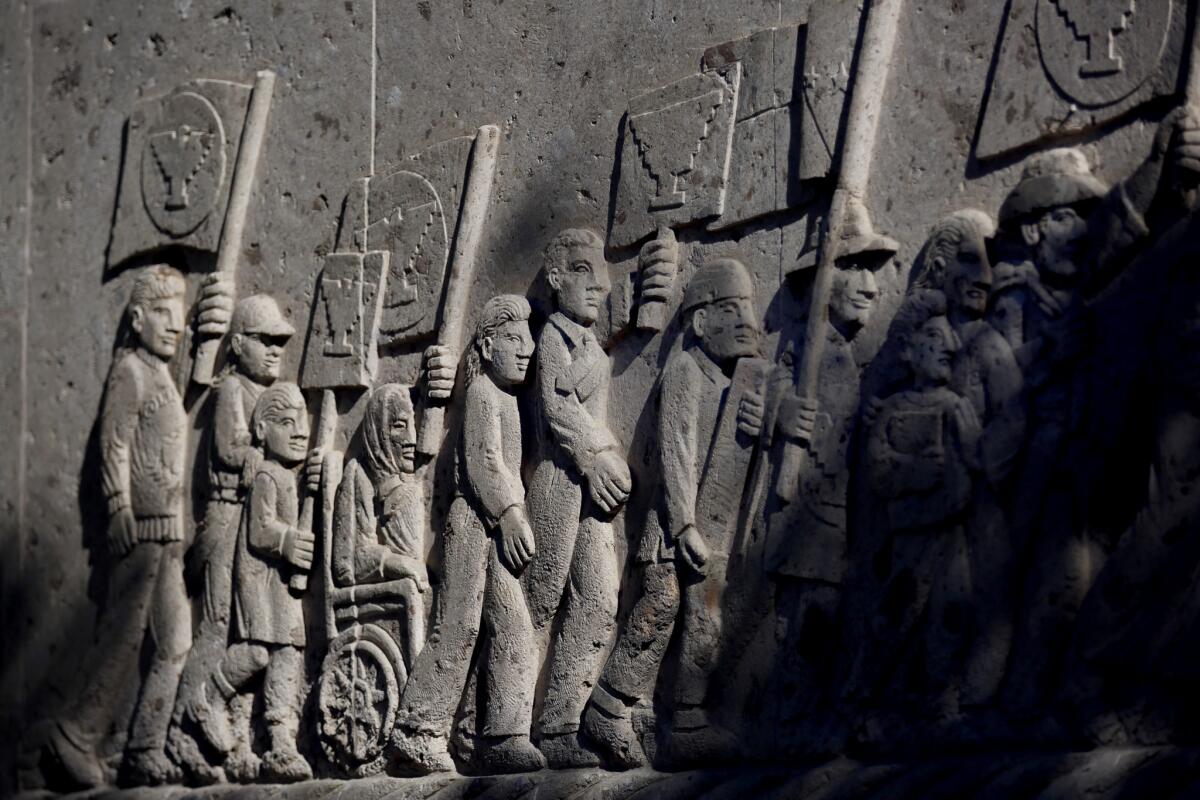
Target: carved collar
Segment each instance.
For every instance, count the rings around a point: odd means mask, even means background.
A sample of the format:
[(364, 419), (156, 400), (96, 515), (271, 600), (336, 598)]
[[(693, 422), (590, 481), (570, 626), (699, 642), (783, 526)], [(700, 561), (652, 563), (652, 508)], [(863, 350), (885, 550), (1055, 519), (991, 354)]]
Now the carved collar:
[(594, 334), (590, 328), (581, 325), (568, 317), (560, 311), (553, 314), (548, 318), (548, 322), (554, 325), (563, 335), (574, 348), (598, 343)]

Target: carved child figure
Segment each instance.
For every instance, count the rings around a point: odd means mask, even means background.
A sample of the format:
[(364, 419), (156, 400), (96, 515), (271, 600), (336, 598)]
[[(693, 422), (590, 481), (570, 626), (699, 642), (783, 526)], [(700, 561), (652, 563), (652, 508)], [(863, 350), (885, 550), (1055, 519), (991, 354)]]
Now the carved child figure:
[(600, 760), (578, 739), (579, 722), (615, 626), (620, 577), (611, 519), (627, 499), (631, 486), (630, 473), (607, 422), (610, 362), (592, 330), (611, 286), (601, 238), (589, 230), (566, 229), (546, 247), (544, 275), (553, 293), (555, 309), (538, 337), (535, 376), (539, 460), (526, 494), (527, 507), (536, 538), (537, 553), (523, 577), (536, 629), (547, 632), (558, 614), (560, 619), (552, 645), (545, 696), (539, 721), (540, 747), (552, 767), (595, 766)]
[[(176, 269), (158, 264), (136, 276), (124, 320), (127, 343), (118, 348), (107, 381), (100, 417), (101, 480), (109, 511), (107, 546), (113, 560), (108, 585), (108, 598), (94, 642), (84, 662), (85, 682), (72, 708), (43, 733), (30, 733), (29, 740), (48, 750), (72, 786), (94, 787), (107, 781), (96, 752), (115, 716), (114, 701), (121, 687), (138, 674), (138, 658), (147, 640), (154, 657), (140, 690), (126, 745), (122, 783), (168, 783), (182, 777), (163, 752), (172, 706), (191, 639), (191, 613), (183, 582), (183, 495), (187, 426), (183, 401), (168, 368), (185, 330), (185, 279)], [(197, 323), (202, 334), (221, 333), (228, 322), (228, 285), (211, 279), (204, 284)]]
[[(706, 263), (689, 282), (684, 295), (685, 345), (670, 356), (659, 386), (657, 426), (661, 475), (661, 505), (650, 514), (636, 557), (641, 567), (641, 593), (593, 691), (583, 719), (583, 730), (614, 767), (631, 768), (645, 761), (630, 719), (633, 705), (650, 700), (661, 663), (679, 617), (681, 661), (675, 688), (674, 728), (668, 760), (678, 764), (727, 759), (737, 754), (733, 736), (710, 720), (705, 704), (712, 670), (717, 664), (721, 622), (720, 599), (724, 586), (728, 540), (697, 512), (710, 446), (724, 413), (732, 413), (731, 378), (740, 359), (758, 355), (760, 332), (754, 306), (754, 283), (742, 262), (721, 257)], [(747, 436), (756, 437), (762, 422), (762, 397), (748, 390), (737, 405), (738, 425)]]
[(537, 667), (533, 628), (519, 576), (535, 553), (534, 536), (527, 517), (521, 476), (522, 442), (516, 390), (524, 382), (535, 347), (529, 327), (530, 304), (521, 296), (501, 295), (487, 302), (478, 321), (467, 360), (462, 431), (456, 458), (457, 485), (444, 536), (444, 572), (428, 644), (418, 656), (403, 695), (400, 716), (393, 738), (399, 759), (411, 769), (423, 772), (454, 770), (447, 743), (477, 644), (482, 644), (479, 681), (483, 710), (481, 766), (488, 773), (536, 771), (546, 763), (529, 739)]
[(264, 449), (245, 499), (239, 528), (234, 566), (234, 619), (231, 646), (198, 696), (196, 720), (212, 747), (228, 755), (234, 744), (228, 721), (228, 702), (252, 680), (263, 672), (264, 714), (271, 746), (262, 759), (261, 776), (273, 781), (296, 781), (311, 778), (311, 768), (297, 750), (297, 736), (306, 683), (303, 671), (303, 649), (307, 641), (301, 599), (290, 592), (288, 582), (293, 571), (311, 569), (315, 539), (310, 529), (311, 520), (301, 520), (296, 469), (308, 456), (309, 424), (304, 398), (295, 383), (279, 382), (262, 391), (250, 420), (255, 440)]
[[(910, 370), (910, 385), (880, 402), (868, 431), (866, 464), (875, 496), (883, 506), (887, 529), (884, 536), (887, 572), (877, 606), (872, 609), (867, 627), (869, 641), (859, 649), (853, 684), (868, 696), (881, 691), (883, 681), (890, 677), (907, 691), (915, 688), (918, 699), (907, 710), (915, 714), (956, 716), (973, 614), (965, 525), (972, 494), (973, 472), (979, 468), (978, 450), (982, 427), (972, 403), (951, 389), (955, 356), (962, 344), (946, 316), (946, 296), (935, 290), (916, 290), (908, 296), (891, 327), (901, 346), (900, 359)], [(911, 674), (891, 675), (902, 664), (914, 664)], [(893, 692), (887, 702), (897, 702)]]
[[(201, 578), (200, 595), (201, 619), (187, 661), (176, 706), (175, 719), (178, 723), (224, 655), (229, 639), (233, 573), (240, 513), (245, 492), (262, 459), (261, 450), (254, 445), (250, 422), (256, 402), (266, 387), (278, 380), (283, 351), (294, 332), (273, 298), (256, 294), (237, 301), (230, 325), (229, 364), (217, 380), (209, 446), (208, 497), (203, 524), (199, 528), (189, 559)], [(224, 764), (229, 778), (251, 780), (257, 775), (258, 760), (249, 747), (249, 696), (240, 696), (232, 705), (237, 744)], [(171, 741), (176, 757), (201, 781), (220, 780), (222, 772), (210, 766), (179, 726), (172, 729)], [(309, 465), (319, 469), (319, 461)]]

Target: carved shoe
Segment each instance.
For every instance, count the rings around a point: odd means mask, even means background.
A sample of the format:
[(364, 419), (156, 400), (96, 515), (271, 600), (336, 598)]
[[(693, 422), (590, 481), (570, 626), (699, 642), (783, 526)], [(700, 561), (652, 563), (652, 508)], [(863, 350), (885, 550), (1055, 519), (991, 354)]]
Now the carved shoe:
[(479, 762), (486, 774), (506, 774), (538, 771), (546, 767), (546, 762), (541, 751), (532, 744), (528, 736), (516, 735), (504, 737), (489, 737), (480, 751)]
[(290, 783), (313, 779), (313, 774), (311, 768), (306, 759), (292, 746), (277, 746), (263, 755), (260, 772), (260, 776), (267, 781)]
[(599, 750), (611, 768), (621, 770), (637, 768), (645, 765), (646, 760), (633, 727), (628, 707), (620, 700), (604, 693), (602, 689), (596, 689), (582, 717), (581, 730)]
[(407, 773), (424, 774), (455, 771), (456, 767), (450, 755), (446, 738), (438, 735), (397, 726), (392, 734), (392, 743), (398, 768)]
[(91, 788), (104, 785), (106, 781), (104, 772), (92, 747), (87, 743), (86, 738), (69, 723), (56, 723), (51, 724), (46, 733), (46, 747), (61, 768), (64, 777), (76, 788)]
[(121, 772), (121, 784), (127, 786), (154, 786), (181, 782), (183, 777), (182, 770), (170, 760), (161, 748), (149, 748), (145, 749), (133, 750), (126, 753)]
[(231, 781), (238, 783), (251, 783), (258, 780), (261, 771), (262, 761), (253, 751), (249, 744), (244, 742), (239, 742), (224, 760), (224, 771)]
[(737, 759), (739, 752), (737, 739), (732, 733), (720, 726), (713, 724), (709, 724), (698, 727), (682, 729), (677, 729), (671, 734), (666, 753), (670, 767), (676, 768), (692, 766), (705, 766), (728, 763)]
[(235, 743), (224, 702), (215, 706), (208, 700), (209, 685), (206, 683), (201, 685), (186, 707), (185, 715), (198, 729), (211, 746), (223, 754), (229, 753), (234, 747)]
[(595, 767), (601, 765), (601, 758), (596, 752), (586, 746), (579, 731), (568, 731), (563, 733), (544, 735), (537, 744), (550, 769), (561, 769)]

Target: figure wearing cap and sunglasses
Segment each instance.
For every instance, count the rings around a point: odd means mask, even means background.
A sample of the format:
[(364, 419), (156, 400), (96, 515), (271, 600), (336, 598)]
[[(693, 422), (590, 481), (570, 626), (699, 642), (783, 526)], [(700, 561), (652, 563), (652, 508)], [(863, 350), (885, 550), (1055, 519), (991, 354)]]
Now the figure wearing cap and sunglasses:
[[(230, 622), (233, 565), (240, 514), (245, 492), (263, 458), (261, 450), (253, 445), (250, 422), (254, 407), (263, 391), (279, 378), (284, 349), (295, 332), (272, 297), (260, 294), (241, 299), (234, 308), (230, 326), (228, 363), (214, 387), (215, 398), (208, 444), (208, 493), (205, 516), (189, 558), (189, 565), (199, 578), (201, 615), (176, 706), (176, 722), (186, 715), (189, 724), (212, 727), (211, 715), (225, 712), (209, 705), (219, 699), (205, 696), (207, 679), (226, 651)], [(223, 765), (228, 777), (239, 781), (257, 778), (258, 760), (249, 748), (249, 696), (232, 701), (230, 711), (235, 723), (220, 726), (240, 733)], [(171, 743), (178, 759), (200, 780), (217, 780), (220, 776), (177, 726), (172, 732)]]
[(1110, 188), (1094, 175), (1083, 152), (1072, 147), (1053, 150), (1030, 157), (999, 213), (1001, 237), (1021, 248), (1029, 263), (997, 268), (997, 295), (990, 319), (1011, 344), (1024, 375), (1027, 434), (1016, 474), (1012, 527), (1024, 589), (1004, 696), (1009, 710), (1019, 717), (1038, 718), (1059, 681), (1062, 654), (1072, 632), (1079, 607), (1111, 545), (1089, 534), (1089, 523), (1082, 511), (1088, 491), (1089, 470), (1079, 468), (1091, 462), (1083, 417), (1090, 402), (1085, 390), (1089, 368), (1086, 299), (1102, 290), (1137, 254), (1155, 230), (1162, 230), (1188, 209), (1186, 191), (1200, 171), (1200, 114), (1186, 105), (1169, 114), (1160, 125), (1149, 156), (1130, 177)]

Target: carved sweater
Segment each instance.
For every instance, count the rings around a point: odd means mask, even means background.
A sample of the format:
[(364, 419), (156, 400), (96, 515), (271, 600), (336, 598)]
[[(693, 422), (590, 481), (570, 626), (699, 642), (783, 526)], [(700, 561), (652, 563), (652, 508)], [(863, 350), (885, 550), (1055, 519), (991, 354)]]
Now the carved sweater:
[(285, 559), (284, 548), (286, 537), (297, 526), (299, 505), (296, 473), (273, 461), (264, 461), (258, 468), (244, 503), (234, 564), (235, 610), (235, 631), (239, 639), (269, 644), (305, 646), (305, 631), (301, 599), (290, 594), (288, 584), (293, 569)]
[(126, 509), (133, 510), (138, 542), (182, 541), (183, 537), (181, 513), (187, 422), (181, 398), (164, 361), (139, 348), (121, 353), (110, 372), (102, 411), (100, 435), (102, 484), (110, 515)]
[(522, 449), (520, 416), (516, 396), (496, 385), (488, 375), (480, 375), (470, 382), (465, 393), (462, 434), (457, 461), (458, 493), (467, 498), (488, 529), (494, 528), (505, 511), (514, 506), (524, 507), (524, 489), (521, 477)]
[(350, 460), (336, 496), (331, 562), (334, 582), (343, 587), (382, 582), (387, 576), (384, 564), (388, 558), (405, 557), (420, 561), (423, 557), (425, 521), (424, 489), (421, 480), (413, 475), (390, 476), (379, 492), (358, 460)]

